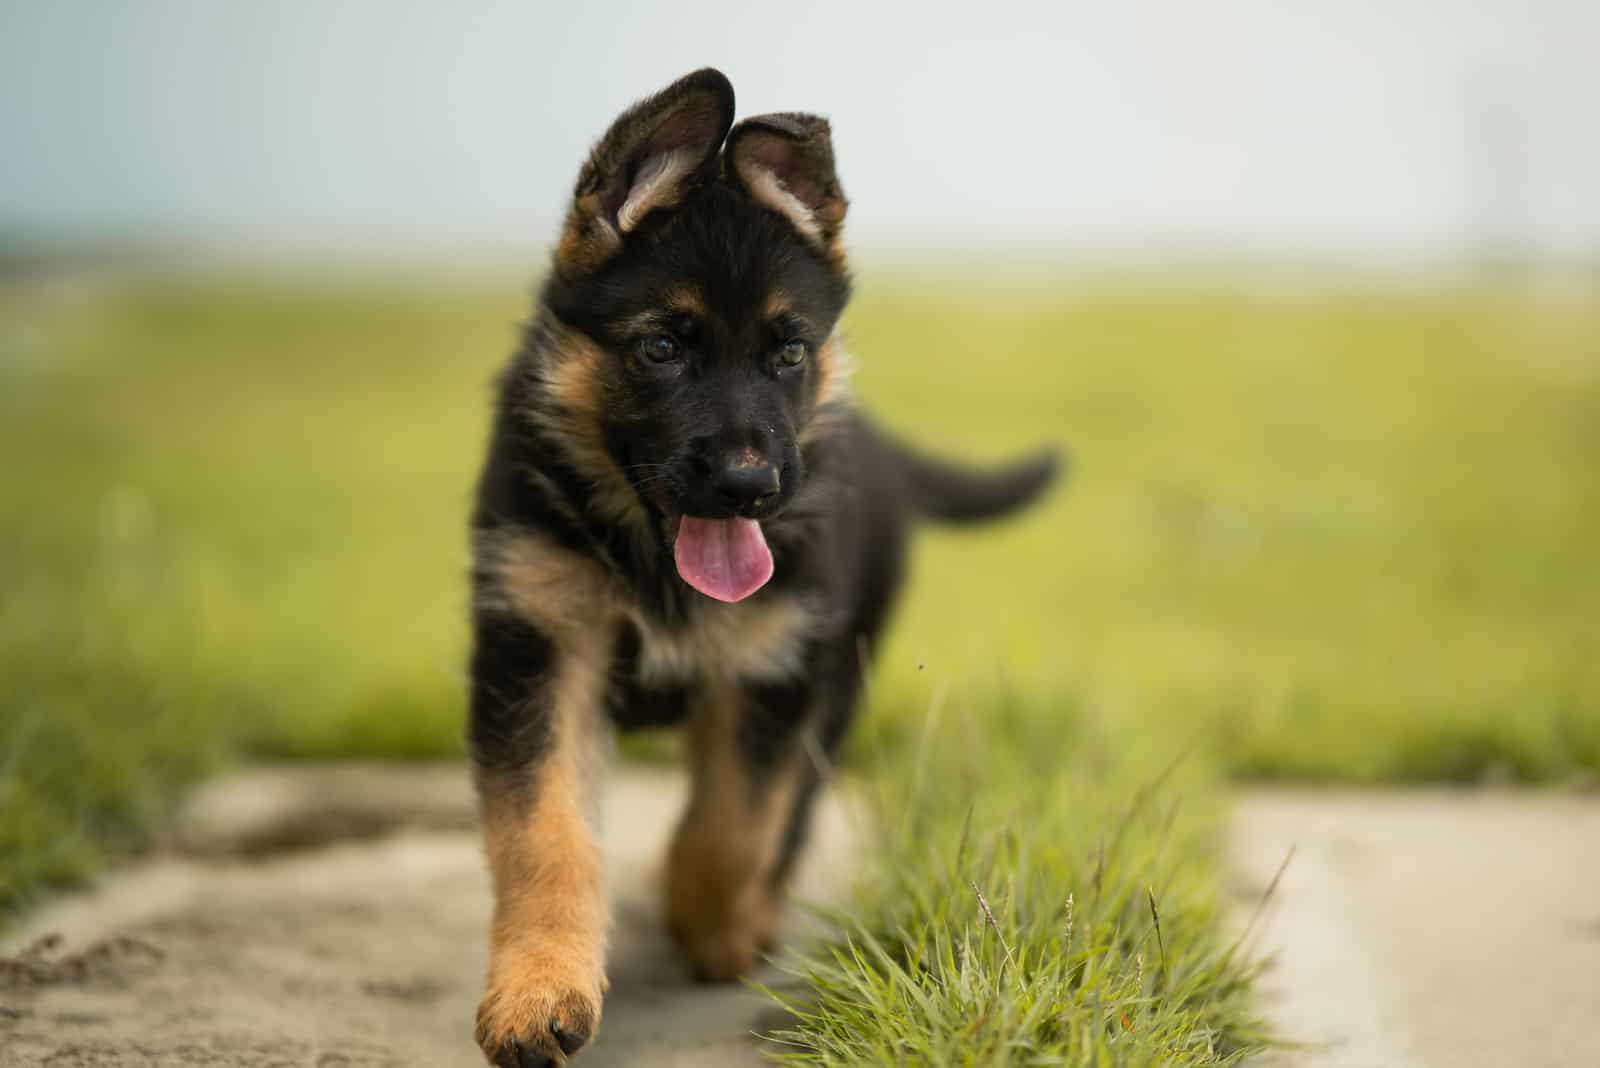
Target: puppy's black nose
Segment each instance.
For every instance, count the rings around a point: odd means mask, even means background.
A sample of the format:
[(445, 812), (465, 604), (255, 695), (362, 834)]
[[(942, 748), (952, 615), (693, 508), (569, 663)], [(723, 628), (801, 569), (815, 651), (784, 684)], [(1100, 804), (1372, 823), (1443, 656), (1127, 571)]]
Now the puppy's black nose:
[(736, 513), (747, 514), (757, 512), (776, 498), (780, 488), (779, 470), (750, 450), (733, 457), (713, 479), (712, 487), (722, 502)]

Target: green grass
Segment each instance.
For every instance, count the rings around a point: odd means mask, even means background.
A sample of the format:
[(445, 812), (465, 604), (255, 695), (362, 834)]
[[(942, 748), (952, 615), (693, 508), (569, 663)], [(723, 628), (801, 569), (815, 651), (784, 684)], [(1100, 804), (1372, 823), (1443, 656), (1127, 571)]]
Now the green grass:
[(867, 395), (880, 399), (894, 424), (960, 452), (1003, 453), (1047, 432), (1067, 439), (1078, 461), (1072, 486), (1041, 517), (998, 536), (929, 538), (880, 690), (892, 702), (920, 663), (962, 680), (1001, 670), (1021, 684), (1064, 687), (1087, 704), (1154, 721), (1153, 730), (1205, 733), (1235, 776), (1330, 781), (1470, 781), (1487, 774), (1531, 781), (1563, 781), (1600, 764), (1600, 490), (1600, 286), (1577, 299), (1472, 289), (1432, 294), (1328, 291), (1283, 295), (1081, 288), (1063, 295), (932, 299), (914, 289), (879, 293), (854, 324)]
[(508, 349), (519, 304), (515, 286), (480, 294), (401, 286), (344, 288), (261, 281), (212, 285), (154, 279), (106, 287), (6, 294), (4, 356), (0, 361), (0, 453), (12, 459), (0, 487), (0, 901), (93, 869), (101, 853), (138, 846), (182, 784), (229, 756), (311, 758), (361, 754), (401, 759), (455, 753), (461, 715), (466, 503), (493, 365)]
[(771, 1049), (780, 1060), (801, 1066), (1232, 1064), (1270, 1043), (1248, 997), (1257, 970), (1238, 941), (1224, 941), (1217, 857), (1223, 823), (1214, 770), (1205, 757), (1120, 722), (1101, 721), (1046, 694), (991, 694), (971, 704), (935, 702), (912, 760), (873, 753), (867, 780), (875, 786), (873, 862), (849, 908), (829, 915), (838, 935), (829, 944), (807, 947), (782, 963), (803, 984), (799, 996), (779, 997), (798, 1017)]
[[(884, 841), (850, 917), (845, 948), (801, 964), (822, 1002), (796, 1033), (803, 1064), (920, 1058), (943, 1063), (1226, 1063), (1258, 1038), (1245, 1001), (1250, 967), (1217, 941), (1218, 784), (1227, 777), (1360, 782), (1586, 779), (1600, 769), (1600, 286), (1592, 278), (1557, 291), (1509, 283), (1434, 290), (992, 279), (972, 285), (867, 275), (848, 323), (861, 393), (892, 427), (949, 454), (998, 458), (1048, 437), (1073, 449), (1071, 484), (1031, 518), (978, 534), (930, 533), (919, 545), (911, 588), (877, 675), (858, 753), (885, 791)], [(485, 428), (489, 381), (527, 307), (518, 284), (153, 277), (0, 289), (0, 879), (0, 910), (146, 842), (184, 783), (239, 758), (432, 757), (460, 752), (467, 495)], [(944, 714), (932, 735), (922, 728), (935, 695)], [(1062, 910), (1070, 892), (1078, 914), (1068, 942)], [(982, 916), (969, 880), (986, 893), (995, 923)], [(1193, 754), (1153, 787), (1173, 752)]]

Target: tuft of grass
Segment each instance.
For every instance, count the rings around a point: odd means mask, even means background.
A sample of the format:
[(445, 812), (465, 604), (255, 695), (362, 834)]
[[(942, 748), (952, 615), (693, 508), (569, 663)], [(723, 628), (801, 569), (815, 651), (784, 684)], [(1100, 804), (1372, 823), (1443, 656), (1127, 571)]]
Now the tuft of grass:
[[(1217, 854), (1222, 830), (1215, 769), (1193, 749), (1179, 754), (1116, 723), (1090, 723), (1040, 694), (997, 698), (992, 693), (958, 701), (958, 724), (923, 746), (918, 763), (873, 761), (869, 778), (877, 787), (867, 873), (848, 907), (826, 914), (837, 933), (831, 941), (790, 955), (783, 967), (800, 982), (800, 995), (774, 995), (795, 1016), (791, 1027), (773, 1036), (773, 1060), (798, 1066), (893, 1065), (1228, 1065), (1266, 1047), (1269, 1038), (1249, 1005), (1256, 965), (1220, 935)], [(988, 722), (997, 705), (1010, 705), (1016, 730), (992, 731)]]

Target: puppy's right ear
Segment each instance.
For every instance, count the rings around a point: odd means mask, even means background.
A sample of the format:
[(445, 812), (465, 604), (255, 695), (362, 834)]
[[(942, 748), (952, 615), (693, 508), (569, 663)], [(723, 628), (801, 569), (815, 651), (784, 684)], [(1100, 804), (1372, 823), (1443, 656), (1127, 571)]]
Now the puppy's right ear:
[(593, 149), (579, 176), (572, 204), (556, 254), (556, 270), (573, 276), (595, 270), (621, 249), (623, 239), (650, 213), (675, 207), (694, 184), (716, 175), (720, 148), (733, 122), (735, 94), (727, 78), (718, 70), (706, 68), (687, 75), (655, 95), (636, 103), (620, 116)]

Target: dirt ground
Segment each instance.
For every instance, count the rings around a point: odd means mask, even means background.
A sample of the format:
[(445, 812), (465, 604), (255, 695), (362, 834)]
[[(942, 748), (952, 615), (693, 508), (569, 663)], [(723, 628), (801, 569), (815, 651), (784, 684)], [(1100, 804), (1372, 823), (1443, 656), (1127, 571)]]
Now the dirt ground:
[(1295, 853), (1258, 928), (1260, 948), (1276, 955), (1262, 1005), (1284, 1034), (1312, 1045), (1275, 1063), (1331, 1068), (1551, 1068), (1600, 1066), (1600, 796), (1487, 791), (1350, 793), (1274, 792), (1245, 794), (1237, 804), (1233, 855), (1247, 915), (1293, 846)]
[[(355, 1068), (482, 1065), (470, 1035), (484, 969), (489, 896), (465, 775), (453, 770), (320, 769), (256, 773), (200, 792), (180, 823), (170, 856), (111, 877), (97, 893), (71, 896), (36, 912), (0, 949), (13, 963), (0, 980), (0, 1067), (161, 1068)], [(604, 834), (616, 907), (611, 990), (600, 1035), (580, 1061), (591, 1068), (610, 1066), (730, 1066), (762, 1063), (753, 1034), (780, 1020), (762, 994), (742, 987), (701, 988), (688, 982), (657, 922), (654, 868), (680, 804), (681, 781), (668, 773), (631, 770), (612, 779)], [(836, 798), (821, 809), (814, 850), (801, 875), (801, 892), (818, 899), (839, 885), (848, 865), (851, 823)], [(42, 938), (60, 938), (29, 956), (26, 948)]]

